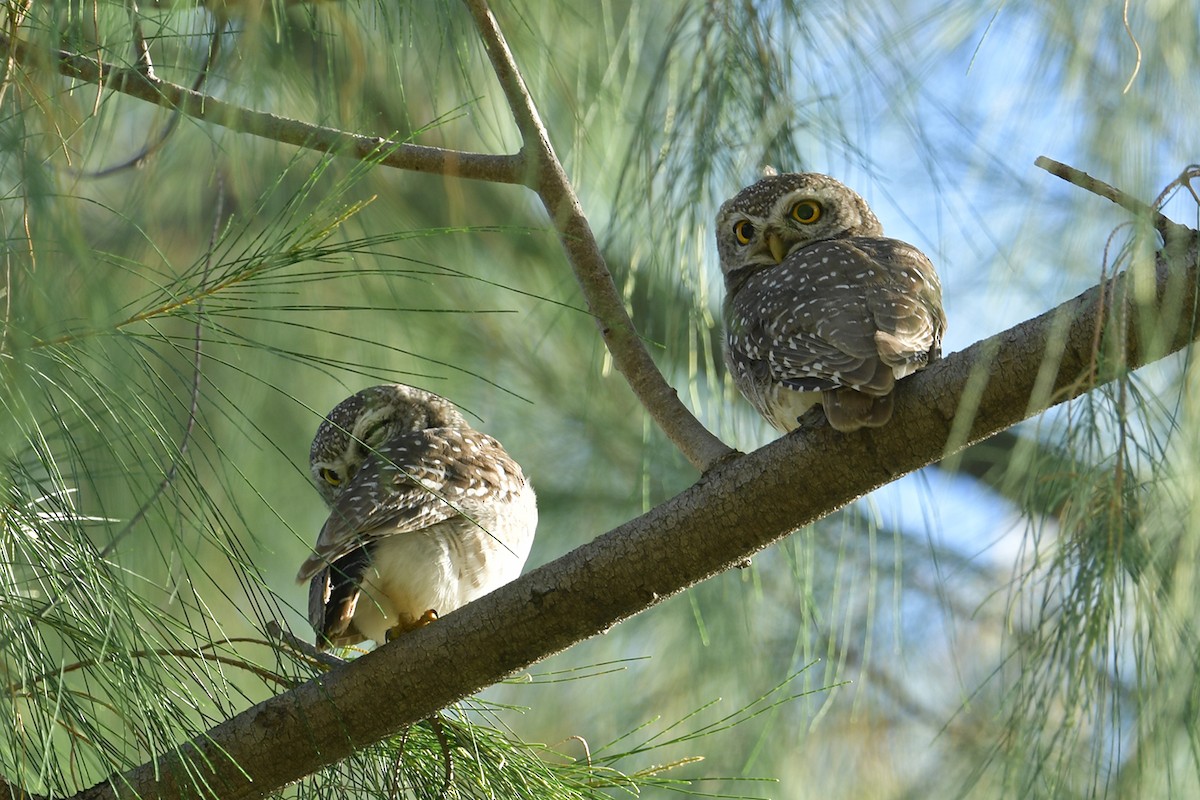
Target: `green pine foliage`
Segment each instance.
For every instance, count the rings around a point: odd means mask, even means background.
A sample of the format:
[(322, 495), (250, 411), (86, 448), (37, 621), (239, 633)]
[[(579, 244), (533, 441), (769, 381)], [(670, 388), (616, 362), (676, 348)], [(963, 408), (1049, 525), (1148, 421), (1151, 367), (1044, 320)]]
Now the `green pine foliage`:
[[(194, 3), (8, 2), (0, 106), (0, 665), (0, 789), (66, 798), (142, 764), (329, 667), (273, 630), (308, 639), (305, 590), (292, 577), (326, 515), (307, 474), (308, 443), (322, 414), (345, 395), (374, 382), (409, 382), (450, 397), (522, 463), (538, 491), (542, 518), (530, 565), (541, 565), (675, 495), (698, 479), (617, 375), (540, 202), (529, 188), (390, 169), (385, 146), (361, 160), (238, 132), (60, 73), (57, 51), (131, 68), (140, 27), (160, 77), (246, 108), (372, 137), (472, 152), (514, 153), (522, 141), (468, 12), (457, 2)], [(665, 797), (1190, 796), (1200, 790), (1197, 700), (1197, 430), (1195, 374), (1187, 351), (1120, 379), (809, 526), (740, 569), (715, 578), (277, 794), (284, 797), (539, 798)], [(719, 325), (722, 290), (710, 229), (718, 205), (766, 166), (827, 171), (861, 186), (889, 229), (933, 255), (945, 281), (952, 351), (1041, 312), (1109, 275), (1105, 240), (1127, 217), (1035, 174), (1024, 136), (1148, 201), (1196, 155), (1196, 10), (1191, 2), (1153, 9), (1060, 4), (694, 3), (496, 4), (495, 11), (639, 331), (663, 374), (699, 419), (730, 445), (749, 451), (772, 436), (724, 379)], [(1145, 276), (1155, 241), (1124, 227), (1114, 268)], [(1165, 199), (1169, 217), (1196, 226), (1196, 181)], [(1112, 331), (1096, 331), (1096, 362), (1121, 370)], [(138, 165), (93, 177), (144, 152)]]

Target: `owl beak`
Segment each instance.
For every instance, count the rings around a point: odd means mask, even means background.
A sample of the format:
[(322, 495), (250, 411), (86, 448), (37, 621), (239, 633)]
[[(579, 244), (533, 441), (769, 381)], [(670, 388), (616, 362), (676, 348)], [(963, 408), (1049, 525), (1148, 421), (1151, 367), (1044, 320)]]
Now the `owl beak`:
[(779, 234), (773, 231), (767, 231), (765, 238), (766, 244), (772, 256), (777, 264), (781, 263), (786, 255), (786, 250), (782, 239)]

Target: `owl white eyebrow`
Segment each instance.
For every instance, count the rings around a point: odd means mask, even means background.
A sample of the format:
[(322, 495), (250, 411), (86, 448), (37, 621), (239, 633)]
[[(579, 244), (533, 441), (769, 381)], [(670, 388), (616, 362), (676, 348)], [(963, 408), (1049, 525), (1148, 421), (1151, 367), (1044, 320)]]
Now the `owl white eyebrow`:
[(782, 196), (771, 209), (775, 213), (785, 211), (797, 202), (801, 200), (808, 200), (825, 202), (825, 198), (819, 194), (806, 189), (796, 189)]

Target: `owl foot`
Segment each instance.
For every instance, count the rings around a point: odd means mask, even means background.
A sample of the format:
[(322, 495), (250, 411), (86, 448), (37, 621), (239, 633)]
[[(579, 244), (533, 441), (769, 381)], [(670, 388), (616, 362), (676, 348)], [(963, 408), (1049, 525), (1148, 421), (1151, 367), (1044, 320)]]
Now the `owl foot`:
[(796, 417), (796, 424), (795, 429), (808, 429), (822, 427), (828, 424), (828, 419), (822, 407), (818, 404), (810, 408), (802, 414)]
[(386, 642), (390, 642), (402, 635), (418, 629), (427, 625), (437, 620), (439, 616), (435, 609), (428, 609), (418, 618), (410, 622), (402, 622), (391, 628), (386, 633)]

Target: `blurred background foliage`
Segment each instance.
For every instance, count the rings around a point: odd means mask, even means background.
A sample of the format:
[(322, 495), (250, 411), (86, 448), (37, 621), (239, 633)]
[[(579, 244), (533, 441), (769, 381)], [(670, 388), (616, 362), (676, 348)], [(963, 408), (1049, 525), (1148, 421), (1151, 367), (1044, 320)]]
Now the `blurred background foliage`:
[[(124, 162), (173, 122), (170, 111), (58, 75), (49, 51), (60, 48), (128, 67), (134, 60), (131, 18), (121, 3), (8, 0), (6, 33), (31, 44), (32, 58), (7, 63), (0, 116), (0, 225), (4, 233), (0, 413), (0, 678), (9, 689), (0, 738), (0, 775), (33, 791), (65, 796), (146, 759), (311, 673), (313, 667), (262, 642), (272, 619), (306, 637), (305, 591), (291, 580), (325, 515), (306, 473), (307, 446), (321, 415), (347, 394), (377, 381), (409, 382), (451, 397), (524, 464), (540, 495), (541, 522), (530, 566), (545, 563), (679, 492), (698, 477), (652, 424), (612, 368), (537, 198), (527, 189), (407, 173), (299, 150), (184, 118), (142, 166), (95, 179), (86, 175)], [(437, 796), (447, 748), (457, 755), (455, 791), (467, 797), (581, 797), (682, 791), (746, 797), (1191, 796), (1198, 786), (1196, 427), (1189, 353), (1166, 360), (868, 497), (726, 573), (554, 658), (448, 715), (443, 731), (428, 723), (286, 793)], [(662, 370), (696, 414), (730, 444), (749, 451), (772, 435), (726, 382), (720, 358), (720, 283), (710, 229), (718, 204), (769, 165), (829, 172), (863, 192), (890, 232), (929, 252), (945, 281), (949, 353), (1051, 307), (1119, 268), (1144, 266), (1150, 249), (1126, 229), (1124, 213), (1032, 169), (1041, 152), (1077, 165), (1149, 201), (1200, 153), (1197, 6), (1185, 0), (1122, 7), (1066, 2), (611, 2), (508, 2), (495, 10), (637, 322)], [(466, 11), (456, 2), (159, 2), (137, 12), (160, 78), (191, 85), (217, 30), (221, 46), (203, 89), (233, 103), (350, 131), (466, 150), (514, 152), (521, 144)], [(1177, 221), (1196, 225), (1196, 197), (1181, 190), (1164, 207)]]

